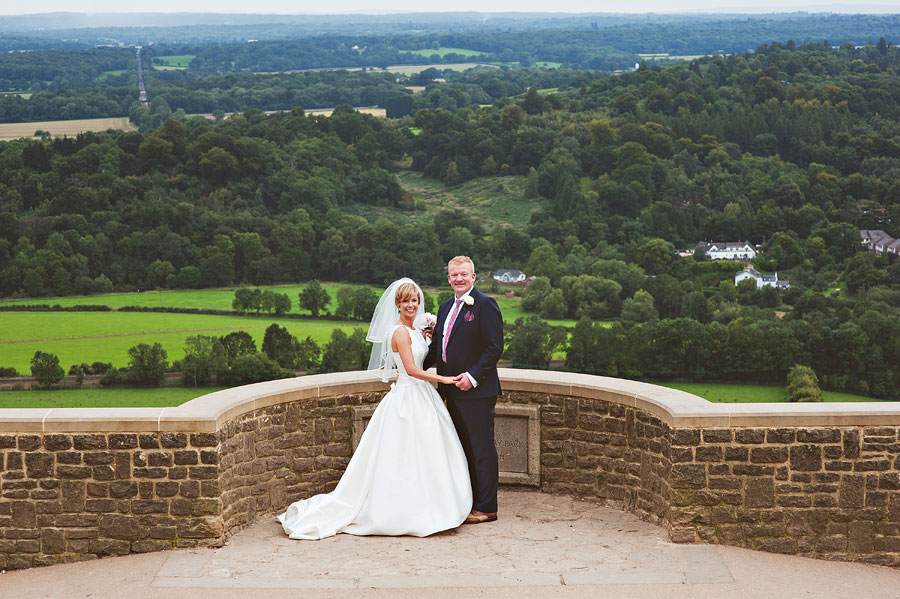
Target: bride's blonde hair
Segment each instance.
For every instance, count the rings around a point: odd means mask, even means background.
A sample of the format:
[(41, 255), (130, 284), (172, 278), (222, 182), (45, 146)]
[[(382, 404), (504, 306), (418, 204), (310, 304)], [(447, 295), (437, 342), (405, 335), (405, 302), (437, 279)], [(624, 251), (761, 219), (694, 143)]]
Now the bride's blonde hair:
[(395, 305), (399, 307), (400, 303), (403, 301), (411, 299), (414, 297), (419, 298), (420, 302), (422, 299), (420, 289), (415, 283), (409, 282), (405, 282), (398, 286), (395, 295)]

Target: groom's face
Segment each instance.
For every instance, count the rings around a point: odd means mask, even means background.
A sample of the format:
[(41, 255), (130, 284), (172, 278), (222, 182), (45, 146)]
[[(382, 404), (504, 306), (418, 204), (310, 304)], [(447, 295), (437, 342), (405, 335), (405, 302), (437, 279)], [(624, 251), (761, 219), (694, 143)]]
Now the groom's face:
[(466, 262), (462, 263), (453, 263), (448, 266), (448, 281), (454, 291), (456, 297), (460, 297), (465, 293), (474, 285), (475, 279), (475, 275), (471, 264)]

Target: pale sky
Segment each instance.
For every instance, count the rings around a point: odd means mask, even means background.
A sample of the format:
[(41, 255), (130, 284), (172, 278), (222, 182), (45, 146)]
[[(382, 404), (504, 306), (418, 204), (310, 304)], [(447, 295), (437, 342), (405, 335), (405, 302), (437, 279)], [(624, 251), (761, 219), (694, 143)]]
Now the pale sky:
[(58, 12), (101, 13), (147, 12), (177, 13), (182, 12), (280, 14), (330, 14), (376, 12), (545, 12), (549, 11), (578, 13), (589, 12), (629, 13), (726, 12), (748, 13), (801, 11), (847, 13), (900, 13), (900, 5), (886, 3), (882, 0), (863, 1), (855, 0), (787, 0), (783, 2), (772, 0), (645, 0), (632, 3), (615, 0), (556, 0), (551, 3), (541, 0), (445, 0), (426, 4), (419, 0), (378, 0), (374, 2), (359, 0), (331, 0), (325, 3), (290, 0), (264, 0), (260, 2), (248, 2), (244, 0), (156, 0), (152, 2), (136, 3), (119, 0), (0, 0), (0, 15)]

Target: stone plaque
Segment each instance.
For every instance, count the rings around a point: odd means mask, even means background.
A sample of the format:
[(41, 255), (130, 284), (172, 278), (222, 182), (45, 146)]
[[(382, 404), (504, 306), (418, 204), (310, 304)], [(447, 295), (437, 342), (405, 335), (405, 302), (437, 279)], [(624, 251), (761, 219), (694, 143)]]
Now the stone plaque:
[[(498, 403), (495, 412), (495, 439), (499, 461), (499, 479), (501, 484), (515, 484), (540, 486), (540, 435), (539, 406), (534, 406)], [(352, 447), (354, 452), (374, 410), (375, 406), (360, 406), (352, 408)]]

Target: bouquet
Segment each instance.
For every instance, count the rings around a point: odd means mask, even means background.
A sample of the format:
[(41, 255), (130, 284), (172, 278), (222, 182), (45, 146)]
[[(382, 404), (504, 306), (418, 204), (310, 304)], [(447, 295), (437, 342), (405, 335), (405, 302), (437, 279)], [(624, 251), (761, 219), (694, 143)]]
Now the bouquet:
[(418, 319), (414, 322), (414, 327), (420, 330), (433, 329), (436, 323), (436, 316), (430, 313), (426, 312), (416, 318)]

